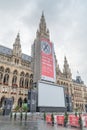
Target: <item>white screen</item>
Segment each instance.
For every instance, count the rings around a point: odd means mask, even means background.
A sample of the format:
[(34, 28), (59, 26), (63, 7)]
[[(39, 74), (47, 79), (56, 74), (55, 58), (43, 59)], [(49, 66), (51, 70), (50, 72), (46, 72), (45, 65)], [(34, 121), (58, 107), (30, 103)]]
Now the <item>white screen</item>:
[(57, 86), (49, 84), (41, 83), (42, 82), (38, 83), (38, 106), (41, 107), (41, 106), (44, 107), (65, 107), (64, 91), (64, 88), (62, 87)]

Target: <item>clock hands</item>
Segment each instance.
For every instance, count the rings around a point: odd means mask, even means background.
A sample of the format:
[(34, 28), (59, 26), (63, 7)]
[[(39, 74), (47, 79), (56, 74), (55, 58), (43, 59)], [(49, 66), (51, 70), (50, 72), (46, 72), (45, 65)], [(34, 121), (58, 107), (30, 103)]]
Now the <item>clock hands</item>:
[(47, 54), (50, 54), (51, 52), (51, 48), (49, 44), (47, 42), (43, 41), (41, 44), (42, 51)]
[(43, 48), (44, 51), (49, 49), (48, 44), (44, 46), (46, 47)]

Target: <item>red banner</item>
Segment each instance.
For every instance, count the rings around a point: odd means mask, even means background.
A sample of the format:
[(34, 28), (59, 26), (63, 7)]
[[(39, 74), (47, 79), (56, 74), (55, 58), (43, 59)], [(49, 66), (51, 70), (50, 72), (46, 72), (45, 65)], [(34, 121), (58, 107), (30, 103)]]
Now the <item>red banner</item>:
[(53, 45), (49, 40), (45, 39), (41, 39), (41, 78), (45, 80), (51, 81), (55, 81), (55, 67), (54, 54)]
[(85, 115), (82, 115), (83, 126), (86, 127), (87, 127), (87, 114), (83, 114)]
[(85, 127), (87, 127), (87, 116), (85, 116)]
[(46, 122), (51, 124), (52, 123), (51, 119), (51, 115), (46, 115)]
[(64, 125), (64, 115), (58, 115), (57, 118), (57, 124), (60, 125)]
[(80, 127), (79, 122), (79, 116), (71, 115), (69, 115), (69, 122), (70, 126), (79, 127)]

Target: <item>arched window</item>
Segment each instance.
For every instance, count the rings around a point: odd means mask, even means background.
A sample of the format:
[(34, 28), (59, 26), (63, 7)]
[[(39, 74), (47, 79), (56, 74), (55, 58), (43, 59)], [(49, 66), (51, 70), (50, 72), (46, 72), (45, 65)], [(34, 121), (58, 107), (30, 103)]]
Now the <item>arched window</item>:
[(61, 85), (60, 84), (59, 80), (58, 79), (57, 84)]
[(27, 98), (24, 98), (24, 103), (27, 103)]
[(4, 74), (0, 72), (0, 83), (2, 83), (3, 75)]
[(26, 78), (25, 81), (25, 87), (28, 88), (29, 86), (29, 79)]
[(14, 70), (13, 73), (14, 75), (18, 75), (18, 71), (16, 70)]
[(4, 67), (2, 65), (0, 68), (0, 72), (4, 72)]
[(12, 96), (13, 103), (14, 105), (14, 96)]
[(20, 79), (20, 87), (24, 87), (24, 78), (22, 76)]
[(12, 84), (17, 84), (17, 78), (18, 77), (14, 76), (13, 75)]
[(3, 82), (4, 84), (8, 84), (9, 80), (9, 75), (7, 74), (5, 74)]
[(0, 106), (2, 107), (4, 103), (5, 96), (2, 96), (1, 99)]
[(66, 83), (66, 86), (68, 86), (68, 83)]
[(33, 79), (33, 74), (31, 74), (30, 77), (31, 78)]
[(25, 76), (25, 73), (22, 71), (20, 74), (20, 76)]
[(25, 77), (29, 78), (29, 73), (27, 73), (26, 72)]
[(21, 96), (18, 100), (18, 106), (21, 107), (22, 107), (22, 100)]
[(31, 78), (30, 83), (31, 88), (33, 85), (33, 80)]
[(61, 80), (61, 85), (63, 85), (63, 82)]

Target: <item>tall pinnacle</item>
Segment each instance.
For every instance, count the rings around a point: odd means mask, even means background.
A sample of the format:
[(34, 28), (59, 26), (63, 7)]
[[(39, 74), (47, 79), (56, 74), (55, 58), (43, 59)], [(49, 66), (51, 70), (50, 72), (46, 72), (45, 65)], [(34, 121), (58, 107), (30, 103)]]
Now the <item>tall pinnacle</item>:
[(16, 45), (20, 45), (20, 34), (18, 32), (16, 39), (15, 38), (15, 43)]
[(22, 50), (21, 52), (21, 50), (20, 37), (19, 33), (18, 33), (14, 43), (13, 46), (13, 55), (20, 57), (21, 57)]
[(37, 31), (37, 37), (43, 37), (49, 39), (49, 30), (47, 29), (44, 15), (44, 12), (42, 12), (42, 15), (40, 20), (39, 29)]
[(71, 69), (70, 71), (69, 65), (67, 61), (66, 56), (64, 58), (64, 66), (63, 73), (66, 78), (71, 78), (72, 73), (71, 75)]
[(40, 31), (46, 32), (46, 24), (44, 16), (44, 15), (43, 11), (42, 14), (39, 27)]

